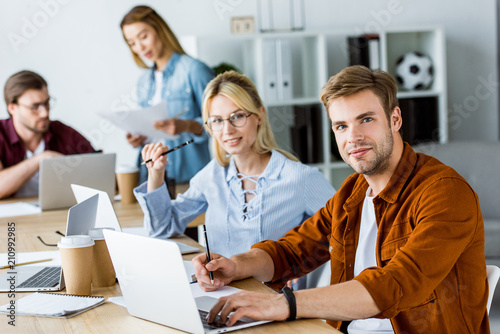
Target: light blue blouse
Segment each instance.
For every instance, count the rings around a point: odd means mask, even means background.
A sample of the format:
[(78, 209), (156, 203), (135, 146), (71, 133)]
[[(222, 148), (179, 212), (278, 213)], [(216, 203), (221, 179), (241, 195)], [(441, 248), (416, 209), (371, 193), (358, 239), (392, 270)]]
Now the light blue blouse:
[[(185, 109), (189, 110), (178, 118), (194, 120), (202, 124), (201, 109), (203, 92), (208, 82), (214, 78), (214, 71), (203, 63), (186, 55), (174, 53), (169, 60), (163, 72), (163, 85), (161, 94), (162, 100), (166, 100), (167, 108), (165, 115), (165, 120)], [(208, 148), (208, 136), (205, 132), (200, 136), (185, 132), (180, 134), (178, 139), (163, 141), (171, 148), (194, 138), (194, 143), (185, 147), (181, 150), (176, 150), (168, 155), (167, 173), (169, 178), (174, 178), (179, 183), (187, 182), (211, 160)], [(155, 88), (154, 72), (157, 67), (153, 67), (142, 75), (137, 84), (138, 103), (143, 108), (151, 106)], [(143, 166), (140, 177), (141, 183), (147, 179), (147, 169)]]
[(221, 167), (215, 159), (191, 179), (189, 189), (183, 194), (179, 194), (175, 200), (170, 199), (166, 186), (160, 187), (151, 193), (147, 193), (147, 185), (143, 184), (133, 190), (145, 214), (144, 224), (153, 237), (167, 238), (183, 233), (188, 223), (205, 211), (205, 223), (210, 244), (210, 250), (228, 257), (249, 250), (253, 244), (263, 240), (277, 240), (292, 228), (300, 224), (325, 205), (336, 191), (317, 169), (289, 159), (277, 151), (273, 151), (265, 171), (257, 178), (255, 196), (250, 202), (245, 203), (245, 194), (233, 158), (228, 167)]

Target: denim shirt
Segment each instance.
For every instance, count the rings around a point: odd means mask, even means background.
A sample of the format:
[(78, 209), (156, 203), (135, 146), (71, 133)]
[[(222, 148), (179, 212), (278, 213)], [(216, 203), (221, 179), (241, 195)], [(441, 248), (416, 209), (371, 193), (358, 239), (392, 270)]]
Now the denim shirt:
[[(163, 85), (161, 95), (167, 106), (165, 113), (165, 119), (170, 118), (185, 109), (189, 110), (178, 118), (194, 120), (202, 124), (201, 109), (203, 93), (208, 82), (214, 78), (214, 71), (203, 63), (186, 55), (173, 53), (163, 72)], [(208, 148), (208, 135), (204, 132), (199, 136), (187, 132), (179, 133), (178, 139), (164, 140), (164, 144), (171, 148), (194, 138), (194, 143), (168, 154), (167, 176), (173, 178), (179, 183), (187, 182), (211, 160)], [(155, 82), (154, 73), (156, 65), (142, 75), (138, 82), (137, 89), (138, 104), (144, 108), (151, 106), (152, 100), (155, 90)], [(143, 182), (147, 177), (147, 169), (142, 167), (140, 178)]]
[(184, 233), (187, 224), (205, 211), (205, 222), (211, 251), (221, 254), (228, 257), (249, 250), (252, 245), (266, 239), (277, 240), (292, 228), (300, 224), (322, 207), (334, 195), (335, 190), (318, 170), (287, 158), (277, 151), (272, 151), (271, 158), (263, 173), (258, 176), (253, 200), (245, 203), (245, 192), (242, 187), (242, 179), (237, 170), (233, 157), (228, 167), (223, 167), (214, 159), (191, 180), (189, 188), (184, 194), (179, 194), (175, 200), (171, 200), (166, 187), (162, 186), (147, 194), (147, 185), (143, 184), (136, 188), (134, 192), (145, 214), (144, 223), (151, 237), (166, 238)]

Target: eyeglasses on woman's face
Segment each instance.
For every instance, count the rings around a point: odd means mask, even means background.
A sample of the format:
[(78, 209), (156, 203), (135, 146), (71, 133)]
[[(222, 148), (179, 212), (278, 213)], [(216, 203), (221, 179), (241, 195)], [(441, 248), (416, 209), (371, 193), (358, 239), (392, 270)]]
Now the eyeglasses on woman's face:
[(229, 121), (230, 124), (235, 127), (244, 127), (247, 121), (247, 118), (253, 115), (253, 113), (246, 114), (245, 111), (239, 110), (230, 114), (226, 120), (220, 116), (215, 116), (209, 117), (205, 124), (213, 131), (221, 131), (224, 126), (224, 121)]

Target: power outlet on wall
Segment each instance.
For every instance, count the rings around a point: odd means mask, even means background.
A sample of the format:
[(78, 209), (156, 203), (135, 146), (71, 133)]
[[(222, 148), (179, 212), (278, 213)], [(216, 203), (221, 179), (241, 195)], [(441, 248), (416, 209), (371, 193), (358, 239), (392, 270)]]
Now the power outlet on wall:
[(254, 33), (255, 31), (255, 24), (254, 17), (249, 16), (247, 17), (235, 17), (231, 18), (231, 33), (236, 34)]

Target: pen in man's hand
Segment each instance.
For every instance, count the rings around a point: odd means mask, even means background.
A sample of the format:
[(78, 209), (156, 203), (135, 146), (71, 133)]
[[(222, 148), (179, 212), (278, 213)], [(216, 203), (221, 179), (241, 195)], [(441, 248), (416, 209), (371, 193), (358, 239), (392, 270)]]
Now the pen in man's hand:
[[(173, 148), (168, 150), (169, 151), (164, 152), (161, 154), (162, 156), (172, 152), (185, 146), (193, 142), (194, 140), (192, 139), (188, 141), (187, 141), (184, 143)], [(152, 159), (148, 159), (147, 161), (142, 162), (141, 166), (142, 165), (143, 165), (153, 161)]]
[[(207, 263), (211, 261), (209, 247), (208, 240), (207, 236), (206, 227), (204, 224), (203, 227), (204, 235), (205, 239), (206, 249)], [(209, 274), (212, 285), (214, 284), (214, 280), (212, 271), (209, 271)]]

